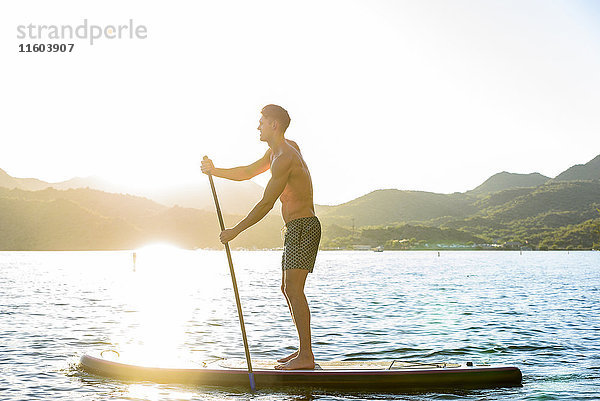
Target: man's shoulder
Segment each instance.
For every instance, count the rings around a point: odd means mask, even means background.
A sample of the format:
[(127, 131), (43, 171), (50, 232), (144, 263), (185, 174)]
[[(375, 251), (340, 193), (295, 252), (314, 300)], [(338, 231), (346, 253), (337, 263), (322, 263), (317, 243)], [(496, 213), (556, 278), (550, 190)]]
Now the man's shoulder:
[(295, 141), (288, 139), (286, 139), (286, 142), (291, 146), (294, 148), (300, 153), (300, 149), (298, 145)]
[(298, 145), (293, 141), (286, 139), (286, 143), (289, 147), (288, 148), (284, 147), (281, 152), (277, 154), (273, 154), (271, 158), (271, 170), (273, 171), (274, 168), (285, 169), (289, 169), (296, 165), (301, 161), (302, 157)]
[(274, 156), (271, 162), (271, 170), (273, 174), (282, 173), (285, 171), (289, 171), (294, 162), (294, 155), (290, 152), (283, 152), (275, 156)]

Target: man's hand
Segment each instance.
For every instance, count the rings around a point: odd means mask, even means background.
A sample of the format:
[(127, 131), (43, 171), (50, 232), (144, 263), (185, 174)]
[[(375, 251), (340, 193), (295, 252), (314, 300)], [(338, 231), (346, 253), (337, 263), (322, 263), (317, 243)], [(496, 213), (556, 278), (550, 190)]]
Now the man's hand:
[(232, 228), (234, 229), (226, 229), (222, 231), (220, 235), (220, 239), (221, 243), (225, 244), (233, 240), (239, 233), (236, 229)]
[(201, 164), (201, 169), (202, 173), (206, 174), (210, 174), (212, 175), (215, 168), (213, 163), (211, 159), (210, 159), (206, 156), (204, 156), (204, 157)]

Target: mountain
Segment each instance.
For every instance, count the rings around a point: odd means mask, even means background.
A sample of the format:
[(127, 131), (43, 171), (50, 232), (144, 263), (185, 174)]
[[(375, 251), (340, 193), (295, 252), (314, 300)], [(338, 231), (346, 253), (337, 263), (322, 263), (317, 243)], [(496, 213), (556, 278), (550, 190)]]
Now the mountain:
[(578, 164), (571, 167), (561, 173), (552, 180), (554, 181), (560, 181), (583, 180), (591, 180), (600, 179), (600, 154), (587, 163), (582, 165)]
[[(600, 246), (600, 180), (584, 181), (551, 182), (536, 187), (516, 188), (476, 197), (469, 197), (462, 194), (445, 195), (435, 194), (446, 198), (431, 197), (432, 194), (396, 193), (389, 191), (376, 191), (349, 203), (330, 208), (328, 212), (320, 215), (324, 225), (323, 247), (346, 248), (354, 244), (383, 245), (392, 249), (402, 248), (402, 244), (408, 242), (412, 246), (422, 246), (426, 243), (440, 244), (495, 243), (514, 242), (544, 249), (588, 249)], [(398, 220), (404, 218), (415, 218), (420, 216), (411, 207), (401, 203), (411, 197), (417, 202), (422, 201), (422, 217), (431, 219), (418, 221)], [(351, 211), (355, 222), (368, 222), (351, 229), (347, 218), (343, 220), (334, 214)], [(437, 202), (456, 205), (456, 209), (436, 210)], [(389, 219), (384, 223), (377, 223), (382, 217), (381, 210), (387, 207)], [(369, 214), (370, 210), (375, 210), (375, 214)], [(465, 208), (460, 208), (461, 201)]]
[[(600, 179), (594, 178), (600, 174), (600, 155), (584, 165), (574, 166), (552, 180), (540, 174), (513, 174), (505, 172), (494, 175), (471, 192), (448, 194), (390, 189), (375, 191), (340, 205), (315, 207), (323, 225), (322, 247), (349, 248), (356, 244), (381, 245), (395, 249), (432, 244), (526, 243), (533, 247), (555, 249), (600, 247)], [(152, 242), (161, 241), (187, 248), (220, 248), (217, 222), (212, 197), (207, 182), (199, 177), (198, 182), (145, 197), (131, 195), (111, 186), (113, 193), (92, 189), (92, 186), (105, 186), (109, 184), (96, 179), (78, 178), (53, 185), (39, 180), (15, 178), (0, 169), (0, 250), (59, 250), (130, 249)], [(217, 179), (215, 183), (225, 212), (224, 217), (227, 227), (237, 223), (260, 197), (263, 189), (251, 182), (240, 183)], [(240, 235), (231, 245), (238, 248), (272, 248), (281, 246), (282, 217), (270, 215)], [(60, 189), (74, 186), (79, 188)]]
[[(497, 205), (493, 205), (493, 196), (478, 205), (482, 208), (480, 214), (484, 214), (494, 218), (495, 220), (505, 222), (526, 219), (550, 213), (560, 213), (564, 212), (577, 213), (582, 216), (582, 220), (570, 223), (579, 223), (592, 217), (596, 207), (600, 205), (600, 181), (595, 181), (583, 181), (553, 182), (536, 188), (524, 189), (522, 193), (512, 190), (517, 196)], [(502, 196), (502, 193), (496, 195)]]
[(404, 191), (392, 189), (374, 191), (344, 204), (319, 209), (319, 215), (325, 222), (346, 226), (358, 226), (377, 225), (428, 220), (446, 216), (460, 217), (469, 215), (476, 211), (472, 204), (474, 199), (463, 194), (453, 194), (449, 195), (417, 191)]
[(38, 200), (28, 200), (16, 197), (17, 193), (13, 191), (10, 197), (0, 197), (0, 250), (57, 250), (128, 249), (134, 248), (144, 243), (140, 230), (131, 224), (118, 217), (108, 217), (83, 207), (68, 199), (54, 199), (46, 201)]
[[(197, 182), (186, 185), (181, 185), (169, 188), (143, 191), (139, 194), (168, 206), (177, 206), (214, 211), (215, 207), (211, 189), (206, 177), (201, 176)], [(221, 208), (225, 213), (236, 214), (247, 214), (262, 197), (264, 190), (261, 186), (251, 181), (236, 182), (215, 177), (214, 181)], [(270, 213), (278, 216), (280, 212), (280, 205), (278, 202)]]
[[(81, 250), (134, 249), (148, 243), (165, 242), (184, 248), (221, 248), (218, 238), (219, 228), (215, 212), (179, 207), (167, 207), (145, 198), (104, 192), (87, 188), (60, 190), (49, 188), (40, 191), (0, 188), (0, 250)], [(270, 248), (282, 246), (280, 231), (282, 224), (280, 216), (268, 216), (232, 241), (232, 247), (253, 248)], [(225, 214), (224, 219), (228, 227), (236, 223), (244, 216)]]
[(60, 190), (64, 190), (80, 188), (87, 188), (94, 189), (106, 192), (117, 193), (122, 193), (134, 195), (127, 187), (115, 184), (96, 176), (90, 176), (88, 177), (75, 177), (66, 181), (51, 183), (47, 183), (47, 187), (49, 187)]
[(511, 173), (504, 171), (492, 176), (485, 181), (481, 185), (468, 192), (472, 194), (484, 194), (502, 191), (504, 190), (523, 187), (535, 187), (546, 183), (550, 178), (538, 173), (522, 174)]
[[(206, 178), (203, 174), (196, 181), (185, 184), (181, 184), (164, 188), (159, 187), (142, 190), (138, 190), (116, 185), (97, 177), (75, 178), (64, 182), (48, 184), (54, 188), (63, 189), (88, 188), (108, 192), (129, 194), (148, 198), (167, 206), (177, 206), (200, 209), (210, 211), (214, 211), (214, 202), (211, 189)], [(247, 214), (261, 198), (264, 191), (262, 187), (252, 181), (236, 182), (215, 177), (214, 181), (223, 213), (238, 214)], [(274, 208), (275, 215), (280, 208)]]
[(43, 189), (47, 187), (49, 183), (33, 178), (16, 178), (11, 176), (7, 174), (4, 170), (0, 169), (0, 187), (8, 188), (11, 189), (16, 188), (33, 191)]
[(600, 180), (588, 181), (551, 182), (538, 187), (507, 190), (490, 195), (476, 202), (478, 212), (466, 218), (442, 222), (438, 225), (443, 228), (452, 228), (483, 237), (490, 241), (510, 241), (527, 242), (537, 246), (544, 243), (548, 248), (553, 245), (562, 246), (569, 241), (562, 238), (577, 231), (577, 235), (572, 237), (573, 242), (569, 245), (590, 248), (595, 242), (600, 244)]
[[(89, 188), (105, 192), (126, 194), (148, 198), (167, 206), (177, 206), (200, 209), (214, 212), (214, 202), (208, 180), (202, 175), (194, 182), (166, 188), (157, 188), (142, 190), (138, 190), (122, 185), (115, 184), (96, 176), (84, 177), (77, 177), (61, 182), (51, 183), (32, 178), (18, 178), (8, 175), (5, 171), (0, 169), (0, 187), (11, 189), (15, 188), (30, 191), (36, 191), (51, 188), (63, 190), (82, 188)], [(233, 214), (247, 214), (261, 198), (264, 190), (261, 186), (251, 181), (236, 182), (215, 178), (215, 184), (219, 197), (220, 205), (224, 213)], [(280, 205), (278, 202), (270, 214), (275, 215), (280, 215)]]

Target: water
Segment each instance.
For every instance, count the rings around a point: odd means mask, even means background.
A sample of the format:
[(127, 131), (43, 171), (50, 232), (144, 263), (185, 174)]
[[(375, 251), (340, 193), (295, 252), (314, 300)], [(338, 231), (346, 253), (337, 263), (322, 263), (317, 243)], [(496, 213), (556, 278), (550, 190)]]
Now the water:
[[(136, 272), (132, 270), (132, 252), (0, 252), (0, 400), (197, 400), (220, 399), (286, 400), (346, 400), (369, 399), (415, 400), (485, 399), (490, 400), (590, 400), (600, 398), (600, 252), (442, 252), (439, 258), (436, 252), (320, 252), (315, 271), (307, 282), (307, 295), (312, 311), (313, 344), (317, 360), (399, 359), (421, 361), (485, 362), (518, 365), (524, 374), (523, 387), (479, 390), (451, 390), (398, 394), (346, 394), (321, 390), (292, 389), (287, 391), (259, 390), (254, 396), (241, 389), (131, 383), (99, 378), (80, 371), (76, 362), (83, 353), (113, 348), (169, 365), (174, 357), (196, 361), (222, 357), (243, 358), (243, 348), (225, 255), (215, 251), (180, 251), (161, 246), (138, 251)], [(290, 353), (296, 345), (296, 335), (280, 289), (280, 252), (233, 252), (253, 359), (273, 359)]]

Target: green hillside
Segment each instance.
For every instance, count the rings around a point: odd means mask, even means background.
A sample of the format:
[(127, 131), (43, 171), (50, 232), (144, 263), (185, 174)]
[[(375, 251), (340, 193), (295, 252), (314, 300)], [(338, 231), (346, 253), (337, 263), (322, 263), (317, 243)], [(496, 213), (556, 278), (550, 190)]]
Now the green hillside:
[(336, 206), (331, 206), (319, 212), (319, 216), (326, 222), (343, 226), (351, 226), (353, 222), (357, 226), (377, 225), (410, 222), (422, 221), (445, 216), (460, 217), (467, 216), (477, 211), (473, 204), (475, 198), (462, 194), (453, 194), (449, 195), (416, 191), (403, 191), (392, 189), (375, 191), (346, 203)]
[(136, 227), (118, 218), (109, 218), (85, 209), (70, 201), (63, 199), (44, 201), (0, 198), (0, 250), (78, 250), (101, 249), (129, 249), (137, 247), (143, 243), (143, 235)]
[(43, 181), (33, 178), (15, 178), (6, 173), (4, 170), (0, 169), (0, 187), (12, 189), (17, 188), (28, 190), (38, 190), (43, 189), (49, 186), (49, 184)]
[(591, 180), (600, 179), (600, 154), (587, 163), (582, 165), (575, 165), (569, 168), (563, 172), (553, 179), (553, 181), (560, 181), (583, 180)]
[[(351, 248), (355, 245), (377, 246), (384, 245), (389, 249), (405, 249), (434, 244), (453, 246), (478, 244), (482, 247), (494, 247), (507, 242), (513, 245), (557, 249), (587, 249), (600, 246), (600, 179), (585, 180), (581, 177), (600, 176), (600, 156), (583, 165), (572, 167), (551, 181), (539, 174), (496, 174), (472, 191), (466, 193), (444, 194), (390, 189), (375, 191), (343, 204), (331, 206), (316, 206), (323, 226), (322, 247), (327, 248)], [(215, 213), (211, 211), (180, 207), (168, 207), (143, 197), (103, 192), (87, 188), (60, 190), (49, 188), (33, 191), (10, 187), (15, 183), (9, 175), (0, 170), (0, 250), (66, 250), (131, 249), (155, 242), (165, 242), (185, 248), (221, 248), (218, 238), (219, 229)], [(235, 248), (276, 248), (282, 246), (281, 230), (283, 222), (280, 216), (269, 215), (230, 243)], [(228, 228), (242, 219), (242, 215), (225, 214), (224, 218)], [(40, 185), (35, 179), (18, 179), (20, 184)], [(564, 182), (560, 177), (577, 177)]]
[(538, 173), (524, 174), (518, 174), (505, 172), (501, 172), (494, 175), (489, 178), (479, 186), (468, 192), (471, 194), (484, 194), (497, 192), (515, 188), (529, 187), (533, 187), (541, 185), (551, 179)]
[[(90, 189), (74, 189), (63, 191), (52, 189), (34, 191), (0, 188), (0, 250), (80, 250), (131, 249), (155, 242), (166, 242), (185, 248), (217, 248), (221, 246), (218, 240), (219, 227), (215, 213), (194, 209), (176, 207), (168, 208), (147, 199), (128, 195), (112, 194)], [(281, 247), (281, 218), (272, 215), (268, 217), (231, 242), (233, 247), (255, 248)], [(224, 215), (225, 221), (232, 226), (244, 216)]]
[[(99, 177), (92, 176), (88, 177), (78, 177), (60, 182), (51, 183), (33, 178), (19, 178), (11, 176), (0, 168), (0, 188), (11, 189), (18, 189), (26, 191), (39, 191), (49, 188), (59, 190), (82, 189), (92, 189), (108, 193), (133, 195), (135, 197), (144, 197), (166, 206), (179, 206), (212, 211), (214, 206), (212, 195), (208, 182), (205, 177), (199, 176), (197, 181), (186, 184), (180, 184), (166, 188), (158, 187), (153, 189), (137, 190), (125, 185), (114, 184)], [(246, 213), (261, 199), (264, 189), (253, 181), (235, 182), (219, 178), (215, 178), (216, 189), (220, 195), (221, 207), (224, 213), (239, 214)], [(269, 214), (278, 215), (280, 208), (280, 203), (276, 202), (278, 206)]]
[[(356, 244), (375, 246), (385, 244), (388, 248), (429, 243), (435, 244), (502, 243), (510, 240), (550, 248), (588, 248), (600, 242), (598, 235), (600, 199), (600, 180), (589, 181), (552, 182), (538, 187), (511, 189), (476, 198), (458, 194), (448, 195), (395, 191), (378, 191), (343, 205), (330, 207), (320, 212), (323, 225), (322, 247), (350, 248)], [(176, 207), (169, 208), (144, 198), (86, 189), (28, 191), (0, 188), (0, 250), (64, 250), (131, 249), (155, 242), (166, 242), (185, 248), (221, 248), (217, 237), (219, 231), (215, 213), (195, 209)], [(268, 217), (240, 235), (231, 245), (235, 248), (273, 248), (282, 246), (281, 229), (283, 222), (277, 215)], [(230, 226), (238, 222), (243, 216), (225, 215), (226, 224)], [(378, 224), (386, 215), (392, 223)], [(352, 218), (356, 225), (352, 231)]]
[[(476, 197), (459, 194), (446, 195), (397, 191), (377, 191), (346, 204), (330, 208), (320, 214), (325, 226), (324, 247), (349, 247), (353, 244), (382, 245), (391, 240), (411, 240), (415, 242), (464, 244), (469, 243), (492, 243), (517, 242), (531, 246), (589, 248), (597, 241), (593, 229), (595, 219), (599, 217), (597, 210), (600, 206), (600, 180), (588, 181), (549, 182), (543, 185), (529, 188), (515, 188)], [(399, 226), (420, 227), (420, 231), (398, 231)], [(431, 228), (447, 230), (442, 237)], [(355, 232), (350, 231), (353, 217), (355, 222)], [(374, 237), (366, 233), (378, 232), (382, 235)], [(446, 208), (436, 207), (445, 201)], [(387, 222), (382, 224), (387, 212)]]
[(600, 181), (574, 181), (551, 183), (536, 188), (531, 192), (515, 198), (503, 204), (483, 209), (480, 213), (501, 222), (505, 222), (525, 219), (549, 213), (571, 212), (573, 217), (573, 223), (578, 223), (591, 217), (596, 203), (600, 203)]
[(17, 189), (9, 190), (5, 188), (0, 188), (0, 198), (8, 198), (41, 201), (48, 201), (58, 199), (66, 199), (86, 209), (94, 211), (103, 216), (110, 217), (115, 217), (128, 216), (129, 220), (137, 221), (151, 215), (167, 209), (168, 208), (150, 200), (145, 198), (122, 194), (109, 193), (90, 189), (79, 189), (57, 190), (52, 188), (36, 191), (28, 191)]
[[(582, 230), (588, 229), (586, 244), (591, 247), (590, 241), (593, 236), (588, 222), (598, 217), (597, 209), (600, 205), (600, 180), (589, 181), (553, 182), (534, 188), (504, 191), (484, 198), (476, 204), (480, 208), (479, 212), (465, 219), (457, 219), (445, 222), (439, 226), (463, 230), (483, 237), (490, 241), (513, 241), (528, 242), (536, 246), (565, 235), (559, 233), (567, 227), (581, 225)], [(570, 245), (575, 246), (584, 245), (573, 241)], [(575, 236), (570, 239), (576, 241)]]
[(405, 224), (381, 227), (364, 227), (353, 232), (334, 225), (327, 226), (324, 231), (325, 235), (322, 241), (322, 246), (326, 248), (351, 248), (355, 244), (367, 245), (373, 247), (384, 245), (388, 249), (402, 249), (407, 245), (414, 246), (428, 244), (443, 244), (447, 245), (459, 243), (464, 244), (484, 243), (484, 239), (463, 231), (449, 228), (440, 228)]
[(541, 235), (532, 237), (532, 242), (538, 244), (540, 249), (588, 249), (593, 248), (600, 251), (600, 218), (591, 219), (576, 225), (569, 225)]

